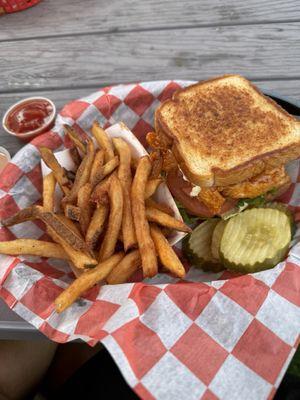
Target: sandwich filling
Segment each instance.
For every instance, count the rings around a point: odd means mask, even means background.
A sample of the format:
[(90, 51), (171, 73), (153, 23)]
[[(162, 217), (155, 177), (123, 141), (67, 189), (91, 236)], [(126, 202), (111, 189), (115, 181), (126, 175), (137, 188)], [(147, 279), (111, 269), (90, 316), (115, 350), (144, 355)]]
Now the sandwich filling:
[(167, 165), (166, 171), (168, 185), (175, 198), (184, 203), (183, 205), (193, 214), (200, 214), (205, 217), (211, 217), (215, 215), (222, 215), (232, 211), (241, 211), (247, 207), (247, 202), (243, 202), (238, 208), (236, 206), (239, 200), (243, 199), (247, 199), (263, 198), (267, 201), (274, 199), (288, 189), (291, 183), (290, 177), (286, 172), (284, 164), (273, 168), (268, 166), (261, 172), (247, 179), (235, 184), (224, 186), (219, 186), (203, 187), (195, 184), (187, 178), (169, 149), (166, 147), (165, 142), (161, 140), (162, 130), (159, 134), (152, 132), (151, 135), (147, 136), (148, 142), (152, 147), (155, 143), (156, 150), (159, 150), (163, 161), (163, 165)]

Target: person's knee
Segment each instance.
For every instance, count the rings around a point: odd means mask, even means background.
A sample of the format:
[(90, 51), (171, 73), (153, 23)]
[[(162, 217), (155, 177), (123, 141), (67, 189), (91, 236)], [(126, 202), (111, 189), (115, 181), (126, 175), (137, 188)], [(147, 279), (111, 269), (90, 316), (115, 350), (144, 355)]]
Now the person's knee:
[(23, 398), (28, 393), (40, 382), (48, 368), (54, 356), (57, 346), (54, 342), (46, 341), (38, 341), (34, 342), (24, 341), (0, 341), (0, 357), (1, 361), (0, 368), (0, 391), (6, 400), (15, 400)]

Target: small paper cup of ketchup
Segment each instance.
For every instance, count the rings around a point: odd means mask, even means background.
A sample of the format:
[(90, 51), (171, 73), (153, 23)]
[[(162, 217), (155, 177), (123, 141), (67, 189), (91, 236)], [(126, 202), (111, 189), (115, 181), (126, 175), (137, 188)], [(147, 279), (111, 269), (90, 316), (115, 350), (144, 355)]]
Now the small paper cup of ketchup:
[(32, 98), (27, 98), (16, 103), (9, 108), (5, 114), (2, 121), (3, 127), (8, 133), (22, 140), (27, 142), (31, 140), (35, 137), (45, 132), (53, 127), (56, 114), (56, 108), (54, 104), (50, 99), (43, 97), (30, 97)]

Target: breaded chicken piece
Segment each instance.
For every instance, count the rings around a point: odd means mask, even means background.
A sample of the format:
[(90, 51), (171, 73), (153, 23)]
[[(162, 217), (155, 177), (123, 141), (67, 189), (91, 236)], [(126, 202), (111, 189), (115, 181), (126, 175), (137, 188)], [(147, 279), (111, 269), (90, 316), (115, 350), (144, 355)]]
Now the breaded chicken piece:
[(250, 179), (238, 184), (231, 185), (227, 187), (223, 188), (218, 188), (225, 197), (229, 197), (234, 199), (247, 198), (254, 198), (274, 189), (280, 188), (281, 186), (286, 185), (290, 183), (290, 178), (287, 174), (285, 170), (284, 165), (276, 168), (270, 169), (261, 173)]

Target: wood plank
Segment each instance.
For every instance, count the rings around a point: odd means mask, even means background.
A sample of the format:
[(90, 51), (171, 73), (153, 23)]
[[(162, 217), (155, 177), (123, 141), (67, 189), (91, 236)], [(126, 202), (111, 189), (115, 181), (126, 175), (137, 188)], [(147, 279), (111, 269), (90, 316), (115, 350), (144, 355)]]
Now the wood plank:
[(211, 76), (227, 73), (240, 73), (252, 79), (295, 78), (299, 76), (300, 49), (299, 32), (299, 23), (286, 23), (279, 26), (275, 24), (210, 28), (202, 28), (146, 32), (97, 35), (70, 37), (52, 38), (0, 43), (0, 54), (6, 54), (0, 60), (1, 79), (0, 84), (0, 91), (21, 91), (30, 88), (41, 89), (101, 85), (108, 83), (143, 80), (177, 78), (204, 79)]
[[(268, 81), (254, 82), (263, 90), (271, 91), (279, 95), (286, 96), (292, 100), (300, 100), (300, 80), (285, 80), (281, 81)], [(58, 110), (68, 102), (78, 98), (83, 97), (97, 89), (85, 88), (81, 89), (76, 89), (48, 91), (43, 91), (38, 93), (39, 95), (47, 97), (54, 101)], [(36, 95), (36, 92), (26, 92), (24, 93), (4, 94), (0, 94), (0, 116), (1, 118), (9, 106), (24, 98)], [(13, 156), (24, 144), (24, 143), (6, 133), (0, 125), (0, 146), (4, 146)]]
[(175, 27), (202, 26), (224, 24), (237, 24), (276, 21), (294, 21), (300, 19), (300, 2), (296, 0), (268, 0), (264, 1), (258, 0), (241, 1), (237, 0), (216, 1), (206, 0), (197, 1), (193, 0), (114, 0), (106, 1), (92, 0), (85, 1), (79, 0), (53, 0), (42, 2), (37, 6), (24, 12), (2, 17), (1, 22), (0, 40), (8, 39), (89, 32), (100, 32), (147, 29), (166, 27)]

